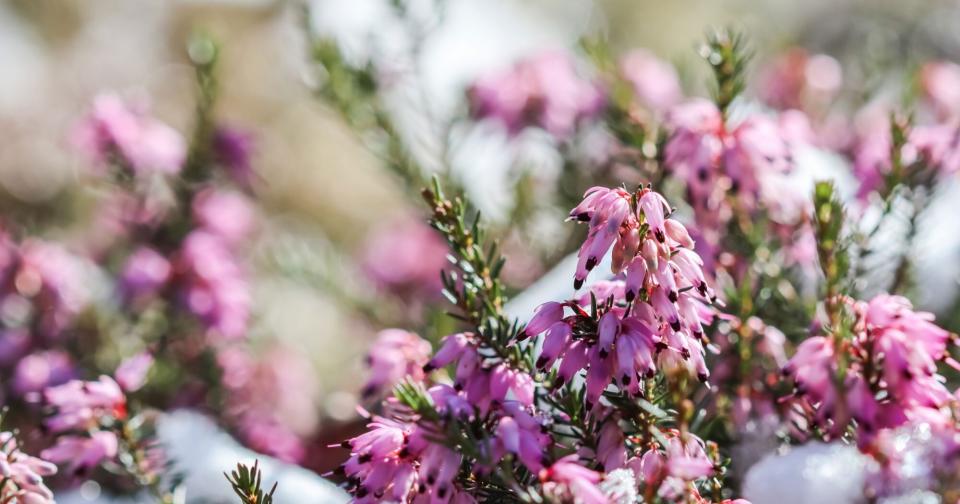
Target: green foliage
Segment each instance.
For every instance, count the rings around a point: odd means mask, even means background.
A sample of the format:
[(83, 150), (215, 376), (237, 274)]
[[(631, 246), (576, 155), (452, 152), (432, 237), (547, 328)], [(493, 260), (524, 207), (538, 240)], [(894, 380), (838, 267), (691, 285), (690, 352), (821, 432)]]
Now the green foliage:
[(824, 277), (825, 293), (824, 297), (831, 330), (836, 331), (840, 329), (843, 308), (840, 297), (845, 294), (850, 271), (849, 246), (843, 234), (845, 213), (844, 208), (837, 194), (833, 182), (821, 181), (816, 184), (814, 192), (814, 222), (819, 263)]
[(741, 94), (745, 87), (747, 66), (752, 57), (752, 52), (747, 48), (746, 37), (741, 33), (729, 28), (716, 30), (707, 36), (707, 40), (700, 50), (700, 54), (712, 69), (715, 81), (712, 87), (713, 97), (721, 111), (726, 115), (729, 105)]
[(237, 469), (228, 474), (224, 472), (224, 475), (230, 483), (235, 493), (239, 496), (241, 504), (273, 504), (273, 495), (277, 487), (277, 483), (275, 482), (268, 493), (265, 494), (261, 486), (262, 482), (262, 473), (258, 466), (258, 461), (255, 461), (254, 465), (248, 468), (247, 466), (241, 463), (237, 463)]
[(520, 328), (517, 322), (509, 320), (502, 311), (506, 301), (505, 290), (499, 276), (506, 259), (500, 255), (498, 244), (494, 242), (484, 248), (485, 234), (480, 224), (480, 213), (475, 211), (471, 217), (466, 203), (460, 198), (446, 199), (442, 192), (438, 179), (434, 178), (432, 189), (423, 189), (422, 194), (432, 213), (431, 226), (442, 234), (450, 247), (451, 253), (448, 258), (454, 267), (452, 271), (442, 272), (443, 294), (457, 309), (451, 316), (466, 323), (476, 330), (483, 343), (499, 357), (517, 368), (529, 371), (534, 368), (529, 350), (525, 351), (518, 346), (508, 346), (518, 335)]

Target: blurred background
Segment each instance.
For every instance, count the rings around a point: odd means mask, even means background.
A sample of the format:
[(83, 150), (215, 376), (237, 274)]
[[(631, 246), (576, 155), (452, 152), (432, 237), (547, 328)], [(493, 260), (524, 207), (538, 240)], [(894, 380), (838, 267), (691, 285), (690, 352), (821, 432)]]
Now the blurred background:
[[(434, 173), (465, 192), (492, 225), (510, 259), (503, 276), (514, 293), (520, 293), (566, 257), (577, 239), (561, 220), (590, 180), (589, 172), (577, 180), (563, 163), (567, 146), (536, 130), (512, 136), (494, 125), (468, 122), (467, 88), (480, 77), (547, 50), (570, 51), (585, 60), (582, 40), (603, 41), (614, 56), (642, 46), (676, 67), (686, 94), (705, 94), (708, 70), (696, 52), (707, 26), (736, 26), (749, 35), (756, 69), (794, 45), (834, 57), (842, 69), (846, 94), (872, 94), (886, 85), (874, 77), (910, 71), (926, 59), (960, 59), (960, 9), (955, 1), (793, 1), (465, 0), (393, 2), (386, 0), (320, 0), (309, 2), (249, 0), (7, 0), (0, 5), (0, 205), (5, 219), (59, 237), (89, 233), (98, 202), (84, 183), (85, 162), (67, 144), (68, 133), (98, 93), (109, 91), (150, 103), (153, 114), (183, 133), (191, 129), (197, 99), (189, 42), (200, 33), (219, 44), (217, 121), (248, 131), (254, 139), (252, 195), (260, 215), (260, 231), (245, 251), (253, 272), (252, 344), (271, 357), (266, 370), (298, 393), (276, 407), (289, 428), (321, 448), (357, 428), (355, 409), (362, 401), (365, 351), (379, 330), (391, 327), (411, 327), (433, 341), (453, 326), (444, 317), (437, 273), (444, 263), (444, 247), (425, 225), (417, 188)], [(918, 267), (936, 289), (922, 295), (930, 307), (944, 311), (952, 306), (957, 283), (957, 248), (948, 245), (924, 247), (927, 257)], [(318, 448), (305, 463), (316, 470), (329, 470), (338, 457)], [(604, 142), (585, 135), (577, 151), (588, 159)], [(941, 213), (953, 228), (958, 230), (950, 204)]]

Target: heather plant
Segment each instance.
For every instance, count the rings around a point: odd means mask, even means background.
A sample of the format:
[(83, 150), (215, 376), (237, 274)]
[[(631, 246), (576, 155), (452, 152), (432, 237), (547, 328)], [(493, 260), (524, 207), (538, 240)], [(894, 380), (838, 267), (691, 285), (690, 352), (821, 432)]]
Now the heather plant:
[[(586, 36), (574, 49), (552, 48), (476, 74), (449, 111), (435, 108), (424, 84), (423, 56), (443, 18), (427, 23), (405, 2), (391, 2), (390, 18), (410, 36), (407, 75), (376, 57), (358, 61), (333, 39), (310, 31), (311, 91), (353, 129), (416, 209), (376, 216), (377, 227), (350, 252), (268, 234), (271, 223), (258, 206), (257, 136), (217, 115), (220, 46), (202, 36), (188, 44), (196, 100), (189, 134), (172, 127), (146, 101), (115, 92), (101, 92), (78, 118), (67, 139), (81, 164), (79, 198), (89, 202), (90, 216), (70, 215), (76, 234), (48, 221), (4, 215), (0, 236), (0, 383), (9, 431), (0, 432), (0, 503), (53, 503), (55, 493), (86, 482), (140, 501), (179, 503), (191, 497), (186, 466), (161, 439), (161, 426), (178, 409), (200, 409), (264, 461), (215, 469), (242, 504), (269, 504), (300, 489), (283, 481), (282, 464), (337, 467), (326, 474), (353, 503), (744, 503), (788, 484), (756, 477), (771, 466), (814, 488), (821, 482), (804, 466), (776, 466), (822, 450), (846, 454), (856, 502), (956, 501), (960, 493), (960, 423), (957, 303), (935, 315), (922, 304), (923, 228), (938, 200), (949, 199), (960, 164), (960, 66), (946, 61), (924, 62), (896, 87), (902, 98), (851, 92), (864, 87), (835, 56), (792, 47), (766, 60), (743, 31), (712, 29), (694, 53), (707, 82), (699, 87), (667, 60), (642, 47), (616, 54), (606, 42)], [(359, 413), (319, 433), (303, 427), (315, 415), (315, 380), (302, 353), (256, 340), (258, 267), (317, 288), (351, 310), (371, 336), (364, 379), (333, 397)], [(468, 138), (491, 132), (509, 154), (500, 212), (481, 212), (483, 195), (461, 167)], [(555, 168), (544, 174), (522, 155), (531, 144), (550, 151)], [(395, 110), (399, 94), (425, 124), (423, 135)], [(349, 200), (365, 211), (368, 198)]]

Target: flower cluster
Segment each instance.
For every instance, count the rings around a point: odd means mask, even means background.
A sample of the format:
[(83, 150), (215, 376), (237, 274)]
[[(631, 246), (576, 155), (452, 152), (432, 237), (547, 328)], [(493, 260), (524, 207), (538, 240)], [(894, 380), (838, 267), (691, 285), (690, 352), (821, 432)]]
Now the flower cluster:
[(907, 423), (925, 422), (937, 425), (952, 424), (950, 411), (945, 409), (955, 400), (938, 371), (937, 364), (944, 361), (954, 363), (946, 350), (953, 340), (950, 334), (932, 323), (932, 315), (913, 311), (909, 301), (899, 296), (881, 295), (868, 302), (851, 302), (854, 319), (849, 340), (819, 336), (810, 337), (802, 343), (783, 370), (793, 378), (801, 406), (810, 412), (812, 421), (825, 432), (837, 437), (844, 432), (850, 420), (855, 420), (860, 446), (866, 448), (879, 430), (892, 429)]
[[(575, 281), (579, 288), (602, 258), (613, 251), (615, 280), (598, 282), (579, 300), (543, 303), (527, 325), (501, 343), (488, 326), (446, 336), (421, 371), (412, 367), (422, 341), (414, 335), (393, 330), (382, 334), (371, 355), (375, 384), (406, 370), (407, 379), (385, 403), (386, 416), (374, 418), (369, 431), (344, 443), (350, 450), (350, 458), (340, 469), (356, 502), (391, 500), (403, 502), (473, 502), (476, 497), (504, 491), (505, 482), (518, 479), (543, 498), (597, 504), (657, 496), (670, 501), (711, 502), (701, 495), (700, 484), (717, 475), (718, 459), (682, 421), (674, 430), (651, 423), (645, 427), (623, 411), (655, 389), (660, 375), (672, 387), (681, 387), (690, 373), (705, 379), (708, 374), (704, 357), (705, 328), (713, 316), (708, 306), (715, 295), (705, 280), (693, 242), (683, 225), (670, 217), (671, 210), (662, 196), (646, 187), (634, 192), (596, 187), (588, 191), (583, 202), (571, 212), (571, 218), (589, 223), (590, 229), (581, 250)], [(603, 394), (611, 383), (618, 385), (623, 393)], [(439, 201), (436, 219), (446, 218), (444, 202)], [(627, 435), (653, 428), (658, 436)], [(467, 276), (483, 269), (473, 266), (460, 269)], [(542, 345), (524, 342), (543, 333)], [(453, 249), (465, 252), (454, 234)], [(461, 478), (462, 467), (470, 471), (471, 478)], [(378, 361), (388, 356), (394, 361), (390, 366)], [(451, 383), (444, 382), (442, 370), (448, 370)]]
[(12, 371), (13, 379), (8, 385), (15, 396), (22, 397), (38, 392), (47, 386), (63, 383), (74, 375), (73, 359), (59, 348), (68, 337), (69, 328), (93, 299), (87, 288), (91, 279), (89, 264), (57, 243), (30, 238), (18, 244), (6, 234), (0, 235), (0, 329), (3, 336), (0, 340), (0, 367)]
[(126, 396), (115, 380), (107, 376), (101, 376), (99, 380), (87, 382), (75, 380), (44, 390), (44, 404), (53, 412), (44, 422), (45, 428), (58, 436), (56, 444), (40, 453), (42, 457), (56, 463), (69, 463), (70, 471), (76, 473), (87, 471), (104, 461), (116, 457), (119, 441), (113, 425), (126, 419), (128, 415)]
[(398, 329), (387, 329), (380, 332), (372, 345), (367, 357), (367, 363), (370, 369), (370, 376), (361, 393), (366, 397), (390, 388), (399, 383), (408, 376), (415, 381), (420, 381), (424, 380), (423, 369), (430, 357), (431, 348), (429, 343), (413, 333)]
[(143, 176), (155, 173), (173, 175), (181, 170), (186, 159), (186, 143), (176, 130), (149, 115), (148, 108), (143, 104), (131, 104), (115, 94), (103, 94), (96, 98), (88, 117), (76, 126), (72, 138), (74, 145), (88, 156), (101, 169), (111, 163), (118, 163), (132, 171), (134, 175)]
[(0, 435), (0, 474), (4, 475), (0, 486), (0, 498), (5, 502), (39, 504), (54, 504), (54, 494), (45, 484), (43, 478), (57, 473), (57, 467), (46, 460), (28, 454), (22, 451), (15, 435), (8, 431), (2, 431)]
[(602, 108), (605, 102), (604, 95), (596, 85), (578, 75), (574, 62), (569, 55), (561, 52), (549, 52), (518, 63), (509, 70), (484, 76), (474, 83), (468, 92), (472, 113), (478, 118), (491, 118), (500, 122), (512, 135), (527, 127), (539, 127), (560, 138), (565, 138), (574, 132), (578, 122), (595, 116)]
[[(575, 287), (581, 287), (588, 274), (612, 248), (612, 267), (614, 274), (624, 274), (612, 282), (599, 284), (578, 302), (548, 302), (540, 307), (523, 332), (524, 337), (547, 333), (536, 365), (544, 370), (559, 361), (558, 383), (565, 383), (581, 370), (587, 368), (587, 403), (593, 405), (611, 382), (619, 384), (633, 395), (641, 394), (641, 380), (654, 376), (659, 366), (688, 368), (703, 381), (709, 376), (704, 357), (705, 336), (702, 324), (711, 317), (706, 304), (715, 298), (704, 277), (701, 258), (692, 250), (694, 243), (683, 224), (669, 217), (670, 208), (661, 195), (645, 187), (634, 195), (624, 190), (595, 187), (588, 191), (583, 202), (570, 212), (571, 219), (589, 223), (588, 237), (579, 251)], [(601, 302), (599, 312), (592, 315), (586, 312), (592, 300)]]
[(430, 433), (416, 425), (378, 417), (374, 417), (368, 427), (369, 431), (343, 444), (350, 449), (350, 457), (341, 468), (348, 478), (356, 503), (373, 503), (386, 501), (405, 502), (447, 502), (457, 504), (475, 503), (475, 499), (455, 485), (454, 480), (460, 471), (461, 455), (455, 451), (429, 441)]

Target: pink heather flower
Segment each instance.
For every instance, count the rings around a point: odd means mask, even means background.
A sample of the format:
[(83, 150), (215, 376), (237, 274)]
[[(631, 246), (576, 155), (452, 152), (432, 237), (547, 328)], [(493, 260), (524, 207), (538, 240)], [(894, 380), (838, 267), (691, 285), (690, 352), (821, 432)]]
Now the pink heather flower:
[(690, 201), (696, 212), (698, 223), (725, 222), (729, 217), (729, 209), (724, 207), (728, 193), (750, 210), (760, 198), (760, 190), (766, 177), (786, 173), (793, 165), (791, 147), (779, 122), (763, 116), (751, 116), (731, 129), (727, 128), (719, 111), (713, 103), (702, 99), (696, 99), (674, 108), (667, 118), (672, 133), (665, 149), (665, 166), (686, 182)]
[(920, 72), (920, 86), (925, 97), (940, 120), (944, 120), (960, 116), (960, 66), (955, 63), (944, 61), (925, 63)]
[(539, 127), (560, 138), (564, 138), (573, 133), (578, 123), (597, 114), (604, 105), (604, 96), (595, 84), (581, 78), (577, 73), (573, 59), (564, 52), (549, 52), (518, 63), (511, 69), (481, 77), (471, 87), (468, 92), (473, 116), (480, 118), (490, 118), (499, 121), (512, 135), (529, 126)]
[[(521, 339), (543, 333), (545, 337), (536, 364), (539, 369), (547, 369), (559, 361), (557, 384), (566, 383), (581, 370), (586, 369), (586, 399), (588, 406), (595, 405), (611, 382), (632, 395), (640, 394), (640, 379), (654, 375), (659, 366), (672, 370), (678, 368), (704, 379), (709, 375), (703, 356), (703, 323), (709, 321), (705, 306), (714, 296), (705, 279), (700, 257), (690, 249), (695, 244), (684, 226), (668, 216), (671, 210), (662, 196), (646, 188), (633, 195), (621, 189), (591, 188), (583, 202), (571, 211), (570, 218), (589, 223), (588, 238), (580, 250), (575, 286), (579, 288), (595, 265), (612, 247), (614, 273), (624, 273), (614, 281), (597, 283), (591, 292), (602, 306), (598, 320), (593, 320), (583, 308), (590, 306), (591, 296), (585, 295), (577, 302), (549, 302), (542, 305), (521, 334)], [(647, 232), (640, 236), (640, 222)]]
[(598, 461), (605, 472), (608, 472), (625, 467), (627, 462), (627, 453), (625, 443), (625, 435), (619, 424), (619, 415), (608, 415), (599, 432), (599, 436), (596, 453)]
[(670, 438), (666, 450), (666, 471), (669, 476), (678, 478), (687, 481), (692, 481), (710, 476), (713, 472), (713, 463), (706, 454), (704, 442), (696, 436), (688, 433), (684, 442), (680, 435)]
[(52, 432), (57, 433), (73, 430), (83, 431), (97, 427), (102, 417), (125, 418), (127, 414), (126, 407), (126, 399), (119, 385), (112, 378), (102, 375), (98, 381), (87, 381), (73, 380), (63, 384), (46, 388), (43, 392), (44, 403), (53, 409), (53, 414), (44, 421), (45, 426)]
[(400, 218), (374, 230), (363, 248), (362, 268), (367, 277), (380, 289), (398, 295), (403, 299), (426, 300), (436, 298), (441, 288), (440, 272), (447, 264), (448, 246), (436, 232), (420, 220), (412, 218)]
[(220, 236), (204, 230), (195, 230), (187, 236), (177, 257), (176, 268), (181, 287), (181, 298), (187, 309), (199, 318), (213, 336), (228, 340), (242, 338), (247, 331), (252, 300), (246, 274), (230, 247)]
[(192, 203), (192, 209), (193, 217), (197, 225), (221, 238), (229, 245), (235, 246), (248, 240), (253, 232), (255, 225), (255, 212), (251, 203), (247, 197), (237, 192), (223, 189), (207, 188), (196, 195)]
[(39, 351), (26, 356), (18, 362), (14, 371), (12, 387), (14, 393), (20, 397), (34, 395), (48, 387), (60, 385), (74, 378), (75, 372), (74, 364), (67, 353), (57, 350), (50, 350), (46, 351)]
[(461, 455), (443, 446), (429, 442), (420, 428), (414, 424), (400, 422), (380, 417), (375, 417), (369, 425), (369, 431), (343, 444), (352, 452), (350, 457), (340, 470), (345, 474), (357, 502), (408, 501), (418, 494), (435, 502), (476, 502), (469, 495), (457, 488), (454, 482), (461, 464)]
[(114, 94), (104, 94), (95, 98), (90, 114), (74, 129), (71, 139), (74, 145), (98, 165), (106, 165), (117, 157), (137, 174), (143, 175), (151, 173), (175, 174), (181, 170), (186, 158), (186, 143), (177, 131), (165, 124), (149, 116), (145, 107), (130, 105)]
[[(857, 137), (853, 147), (854, 172), (860, 183), (858, 197), (862, 199), (872, 192), (881, 188), (891, 170), (892, 139), (891, 134), (890, 115), (884, 106), (873, 105), (860, 112), (857, 117)], [(913, 126), (908, 133), (906, 144), (902, 148), (900, 153), (902, 165), (908, 167), (916, 163), (932, 169), (940, 175), (951, 175), (960, 171), (960, 125), (955, 121), (938, 124)]]
[(848, 366), (842, 388), (836, 383), (837, 369), (835, 350), (830, 340), (821, 336), (809, 338), (799, 346), (797, 352), (783, 370), (794, 378), (798, 395), (816, 423), (835, 436), (843, 432), (850, 418), (857, 420), (860, 448), (869, 444), (878, 430), (894, 428), (911, 421), (934, 421), (942, 416), (940, 409), (954, 400), (953, 396), (946, 388), (937, 370), (937, 363), (943, 361), (959, 366), (950, 357), (946, 347), (952, 341), (949, 333), (933, 324), (932, 314), (914, 312), (907, 299), (897, 296), (881, 295), (868, 302), (851, 303), (856, 319), (853, 328), (854, 335), (846, 358)]
[(128, 257), (121, 274), (121, 289), (129, 299), (142, 299), (155, 295), (170, 280), (172, 268), (168, 259), (154, 249), (145, 246), (139, 248)]
[(607, 504), (608, 500), (598, 486), (602, 478), (601, 474), (586, 468), (579, 464), (577, 455), (569, 455), (558, 460), (551, 466), (540, 471), (539, 476), (545, 487), (551, 487), (552, 492), (584, 504)]
[(543, 466), (544, 452), (553, 442), (549, 434), (544, 432), (545, 421), (531, 413), (532, 410), (517, 403), (506, 403), (504, 409), (504, 416), (500, 418), (494, 433), (493, 447), (492, 451), (494, 460), (501, 458), (505, 453), (513, 453), (531, 471), (539, 471)]
[(59, 437), (53, 446), (42, 451), (40, 456), (58, 464), (67, 463), (71, 473), (76, 474), (84, 473), (97, 466), (105, 460), (113, 459), (118, 453), (118, 440), (115, 433), (107, 431), (96, 431), (88, 436), (68, 435)]
[(0, 487), (0, 499), (4, 502), (32, 504), (54, 504), (54, 496), (52, 492), (43, 482), (43, 477), (55, 475), (58, 468), (53, 464), (40, 458), (32, 456), (21, 451), (18, 442), (11, 432), (0, 432), (0, 473), (4, 476), (3, 483)]
[(366, 397), (392, 387), (407, 377), (415, 381), (422, 381), (424, 377), (423, 367), (430, 359), (431, 347), (429, 343), (414, 333), (398, 329), (387, 329), (379, 332), (367, 356), (367, 361), (370, 371), (370, 375), (362, 393)]
[(132, 392), (140, 389), (146, 381), (147, 375), (154, 363), (154, 357), (148, 352), (142, 352), (123, 361), (115, 372), (115, 376), (116, 380), (123, 390), (127, 392)]
[(443, 338), (440, 347), (429, 362), (423, 368), (427, 372), (455, 363), (454, 382), (456, 388), (463, 391), (466, 399), (481, 413), (489, 412), (490, 408), (506, 401), (515, 401), (527, 407), (533, 404), (534, 385), (533, 378), (527, 373), (510, 367), (503, 363), (491, 368), (484, 364), (483, 359), (479, 352), (473, 333), (456, 333)]
[(812, 55), (802, 48), (792, 48), (776, 58), (762, 69), (758, 78), (759, 84), (758, 94), (763, 101), (772, 107), (783, 110), (792, 109), (808, 110), (815, 107), (823, 107), (835, 97), (843, 85), (843, 74), (841, 65), (832, 56), (821, 54)]
[(955, 122), (934, 125), (916, 126), (910, 132), (909, 140), (916, 150), (918, 155), (926, 165), (932, 167), (942, 174), (951, 175), (960, 172), (960, 123)]
[(634, 92), (640, 103), (656, 114), (664, 113), (683, 98), (683, 94), (677, 73), (673, 66), (644, 49), (634, 49), (620, 60), (621, 73), (628, 82), (633, 86)]
[(245, 189), (251, 188), (257, 176), (252, 166), (252, 159), (255, 148), (254, 136), (249, 132), (237, 128), (227, 127), (218, 127), (214, 133), (213, 148), (215, 158), (237, 185)]

